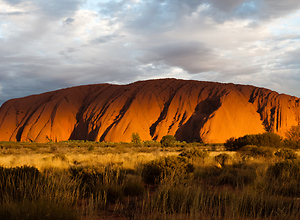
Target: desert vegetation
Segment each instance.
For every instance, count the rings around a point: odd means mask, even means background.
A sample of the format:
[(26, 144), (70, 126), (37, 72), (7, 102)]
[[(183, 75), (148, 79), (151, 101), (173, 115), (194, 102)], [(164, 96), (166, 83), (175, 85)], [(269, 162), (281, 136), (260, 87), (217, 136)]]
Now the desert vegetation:
[[(300, 211), (300, 162), (296, 139), (285, 140), (273, 134), (250, 135), (236, 139), (231, 138), (224, 145), (220, 144), (188, 143), (175, 141), (174, 137), (164, 137), (162, 142), (150, 141), (141, 141), (138, 133), (133, 133), (131, 143), (117, 143), (78, 141), (52, 142), (45, 143), (5, 142), (0, 142), (0, 219), (279, 219), (299, 219)], [(288, 141), (294, 142), (289, 147)]]

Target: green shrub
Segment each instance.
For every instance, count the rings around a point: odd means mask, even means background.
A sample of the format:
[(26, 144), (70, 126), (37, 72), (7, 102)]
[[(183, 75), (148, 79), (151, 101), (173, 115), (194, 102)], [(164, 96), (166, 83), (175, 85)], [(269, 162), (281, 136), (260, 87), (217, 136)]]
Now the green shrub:
[(236, 138), (238, 139), (232, 138), (228, 139), (224, 145), (226, 149), (227, 150), (234, 151), (238, 150), (244, 146), (249, 145), (255, 145), (260, 147), (265, 146), (277, 148), (281, 147), (283, 145), (282, 138), (278, 135), (274, 133), (270, 132), (266, 132), (266, 133), (250, 135), (246, 135), (242, 137)]
[(96, 148), (95, 147), (94, 145), (90, 145), (88, 148), (88, 151), (92, 151)]
[(246, 157), (251, 157), (255, 158), (259, 157), (270, 158), (273, 156), (273, 149), (269, 147), (260, 147), (253, 145), (246, 145), (238, 150), (238, 153), (243, 157), (248, 156)]
[(160, 142), (162, 147), (170, 147), (174, 146), (174, 145), (176, 142), (176, 138), (172, 135), (167, 135), (163, 136)]
[(297, 159), (297, 155), (295, 151), (291, 149), (282, 149), (278, 150), (275, 154), (275, 156), (277, 156), (278, 157), (286, 160), (287, 159)]
[(224, 144), (225, 149), (229, 151), (234, 151), (238, 150), (241, 147), (237, 139), (233, 137), (232, 137), (227, 140), (226, 141)]
[(143, 146), (146, 147), (161, 147), (161, 146), (160, 142), (151, 140), (147, 140), (149, 141), (143, 141)]
[(92, 195), (99, 196), (97, 195), (103, 196), (105, 193), (109, 202), (114, 202), (118, 199), (122, 199), (123, 197), (122, 185), (126, 177), (125, 172), (119, 169), (115, 170), (109, 167), (103, 169), (96, 167), (90, 166), (88, 167), (74, 166), (69, 169), (72, 178), (80, 181), (80, 186), (81, 192), (83, 197), (88, 197)]
[(283, 142), (283, 146), (286, 148), (296, 149), (300, 149), (300, 141), (288, 140), (290, 139), (285, 139)]
[(141, 145), (141, 140), (139, 134), (140, 133), (132, 133), (131, 140), (132, 143), (136, 145)]
[(187, 173), (192, 172), (194, 168), (192, 164), (188, 163), (186, 159), (181, 157), (171, 156), (167, 156), (169, 157), (163, 157), (149, 162), (145, 164), (144, 165), (142, 169), (142, 175), (143, 179), (146, 184), (153, 184), (157, 183), (165, 177), (175, 173), (177, 175), (183, 175)]
[(296, 125), (298, 126), (293, 126), (287, 131), (285, 135), (286, 135), (286, 139), (284, 141), (284, 146), (287, 148), (299, 149), (300, 147), (300, 125)]
[(190, 159), (191, 158), (200, 158), (204, 159), (208, 157), (209, 155), (210, 154), (206, 151), (200, 150), (196, 148), (191, 148), (193, 149), (183, 150), (179, 155), (179, 156), (184, 157), (186, 157)]
[(189, 158), (188, 159), (189, 161), (196, 165), (198, 163), (204, 164), (205, 158), (207, 158), (209, 157), (209, 153), (206, 151), (200, 150), (196, 148), (191, 148), (193, 149), (186, 149), (182, 151), (179, 155), (181, 157)]

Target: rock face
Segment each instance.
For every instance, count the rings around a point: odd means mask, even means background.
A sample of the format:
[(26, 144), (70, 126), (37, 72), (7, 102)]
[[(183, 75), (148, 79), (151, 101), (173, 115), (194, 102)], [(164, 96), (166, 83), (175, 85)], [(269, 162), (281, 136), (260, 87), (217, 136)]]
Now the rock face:
[(252, 86), (195, 81), (190, 81), (171, 79), (141, 81), (127, 85), (117, 85), (103, 84), (75, 87), (7, 101), (0, 109), (0, 141), (27, 141), (46, 142), (50, 140), (59, 141), (73, 139), (81, 139), (99, 141), (130, 141), (132, 133), (138, 132), (142, 140), (159, 140), (166, 134), (174, 135), (178, 140), (211, 142), (216, 143), (225, 142), (228, 138), (271, 131), (283, 136), (290, 127), (300, 123), (300, 113), (299, 98), (282, 94), (269, 90)]

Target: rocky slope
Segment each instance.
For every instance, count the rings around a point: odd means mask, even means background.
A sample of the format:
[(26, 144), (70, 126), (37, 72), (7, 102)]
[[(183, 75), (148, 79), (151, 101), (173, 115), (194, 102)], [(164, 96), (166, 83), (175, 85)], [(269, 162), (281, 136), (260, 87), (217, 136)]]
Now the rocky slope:
[(269, 90), (252, 86), (195, 81), (190, 81), (171, 79), (161, 79), (136, 82), (128, 85), (117, 85), (103, 84), (74, 87), (7, 101), (0, 109), (0, 141), (28, 141), (45, 142), (50, 140), (57, 141), (72, 139), (82, 139), (100, 141), (130, 141), (133, 132), (138, 132), (142, 140), (159, 140), (165, 135), (170, 134), (176, 136), (177, 140), (215, 142), (223, 142), (232, 137), (237, 137), (249, 134), (261, 133), (266, 130), (275, 132), (283, 136), (289, 127), (300, 124), (300, 115), (299, 98), (282, 94)]

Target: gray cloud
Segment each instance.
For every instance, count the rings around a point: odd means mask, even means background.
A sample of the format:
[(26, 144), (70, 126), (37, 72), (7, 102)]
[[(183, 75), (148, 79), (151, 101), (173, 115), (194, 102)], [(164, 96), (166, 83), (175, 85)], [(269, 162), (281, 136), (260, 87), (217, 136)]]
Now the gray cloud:
[[(191, 0), (187, 1), (175, 0), (166, 0), (140, 1), (133, 4), (131, 0), (116, 1), (109, 1), (105, 3), (99, 3), (100, 13), (108, 17), (112, 17), (117, 18), (117, 21), (125, 22), (125, 24), (128, 28), (135, 29), (135, 31), (141, 31), (149, 33), (155, 31), (165, 31), (175, 26), (184, 16), (188, 15), (197, 10), (198, 6), (200, 6), (204, 1)], [(131, 5), (131, 7), (127, 6)]]
[(56, 17), (68, 16), (68, 15), (73, 13), (74, 11), (78, 10), (79, 6), (86, 0), (50, 0), (52, 1), (46, 0), (3, 0), (6, 2), (11, 5), (29, 4), (29, 3), (33, 4), (39, 8), (40, 12), (44, 14), (45, 15)]
[(216, 65), (215, 64), (218, 59), (218, 55), (214, 53), (214, 51), (197, 42), (173, 42), (171, 43), (166, 43), (159, 45), (151, 45), (147, 50), (145, 54), (138, 59), (144, 63), (158, 63), (163, 62), (168, 65), (172, 66), (176, 66), (182, 68), (190, 73), (194, 73), (205, 72), (215, 70)]
[(232, 13), (236, 8), (240, 7), (243, 3), (248, 2), (244, 0), (212, 0), (210, 1), (204, 1), (208, 4), (212, 5), (214, 8), (227, 13)]
[(6, 2), (11, 5), (14, 5), (19, 4), (23, 2), (25, 2), (25, 0), (3, 0)]
[(50, 0), (52, 1), (46, 0), (31, 0), (34, 4), (38, 6), (42, 13), (51, 17), (56, 18), (64, 17), (72, 15), (75, 11), (79, 9), (79, 7), (83, 2), (85, 0)]
[(218, 21), (223, 21), (234, 18), (241, 18), (248, 19), (246, 18), (257, 20), (262, 20), (276, 18), (283, 16), (299, 9), (300, 7), (300, 2), (292, 0), (283, 1), (273, 0), (212, 0), (210, 1), (205, 1), (208, 5), (212, 6), (207, 10), (208, 15), (209, 15)]
[(0, 12), (0, 16), (16, 16), (21, 15), (28, 14), (28, 12), (25, 12), (16, 11), (12, 12)]
[[(266, 17), (274, 18), (286, 15), (299, 9), (300, 7), (300, 3), (299, 1), (291, 0), (282, 1), (266, 0), (260, 0), (259, 2), (262, 7), (263, 11), (261, 9), (261, 15), (262, 17), (268, 16)], [(264, 11), (266, 15), (264, 16), (262, 14), (264, 14)]]
[[(259, 21), (283, 16), (299, 9), (300, 7), (300, 2), (292, 0), (283, 1), (273, 0), (189, 0), (185, 1), (177, 0), (165, 0), (141, 1), (134, 3), (130, 0), (117, 1), (109, 1), (105, 3), (99, 3), (100, 13), (108, 17), (113, 17), (119, 20), (125, 21), (125, 25), (136, 30), (151, 32), (156, 31), (166, 31), (175, 26), (179, 25), (180, 22), (190, 16), (194, 13), (197, 15), (199, 20), (209, 17), (213, 19), (217, 22), (223, 22), (234, 19), (249, 19)], [(202, 7), (202, 11), (198, 9)]]
[(68, 17), (68, 18), (64, 20), (64, 23), (68, 25), (73, 23), (75, 20), (74, 18)]
[(117, 34), (109, 34), (111, 35), (106, 35), (100, 36), (92, 40), (91, 41), (92, 44), (106, 43), (109, 42), (114, 41), (112, 40), (122, 37), (124, 37)]
[(137, 80), (153, 78), (170, 77), (201, 80), (252, 84), (300, 96), (300, 92), (296, 90), (300, 81), (299, 74), (300, 66), (298, 60), (300, 48), (299, 34), (295, 32), (300, 22), (291, 22), (284, 17), (300, 10), (300, 2), (293, 0), (282, 1), (276, 0), (145, 0), (138, 1), (130, 0), (93, 1), (87, 0), (1, 0), (0, 7), (4, 9), (0, 14), (0, 103), (8, 99), (76, 85), (107, 82), (120, 83), (127, 83)]

